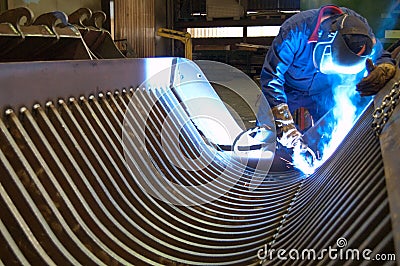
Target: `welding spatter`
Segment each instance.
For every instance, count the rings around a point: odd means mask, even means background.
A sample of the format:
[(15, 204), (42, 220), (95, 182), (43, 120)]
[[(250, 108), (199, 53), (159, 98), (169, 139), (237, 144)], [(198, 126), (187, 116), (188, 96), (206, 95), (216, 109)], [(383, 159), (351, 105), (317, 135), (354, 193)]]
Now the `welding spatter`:
[(309, 167), (313, 167), (316, 160), (316, 155), (314, 151), (306, 144), (302, 142), (301, 142), (293, 148), (293, 161), (295, 161), (297, 156), (300, 155), (301, 158), (303, 158), (302, 162), (303, 161), (308, 164)]

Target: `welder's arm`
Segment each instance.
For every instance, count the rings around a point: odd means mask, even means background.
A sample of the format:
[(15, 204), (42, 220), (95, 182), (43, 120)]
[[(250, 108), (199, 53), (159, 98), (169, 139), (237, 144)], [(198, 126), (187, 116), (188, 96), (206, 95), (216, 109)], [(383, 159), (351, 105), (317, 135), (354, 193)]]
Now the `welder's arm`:
[(280, 32), (276, 37), (267, 53), (261, 73), (260, 80), (262, 92), (270, 104), (275, 121), (278, 139), (277, 139), (279, 143), (288, 148), (292, 148), (299, 144), (303, 144), (302, 135), (297, 129), (295, 125), (291, 114), (287, 104), (287, 98), (284, 87), (285, 85), (285, 74), (290, 66), (291, 66), (295, 57), (294, 51), (298, 51), (301, 42), (293, 32), (290, 24), (284, 24), (287, 26), (282, 26)]
[(287, 104), (283, 103), (272, 108), (272, 112), (275, 120), (278, 139), (279, 143), (288, 148), (293, 148), (298, 145), (304, 145), (301, 133), (297, 129), (294, 123), (294, 121)]
[(373, 95), (379, 92), (379, 90), (383, 88), (390, 79), (394, 76), (396, 71), (396, 67), (391, 63), (383, 63), (376, 65), (374, 65), (371, 59), (367, 59), (366, 66), (368, 73), (368, 75), (361, 80), (356, 86), (356, 90), (359, 92), (361, 96), (366, 96)]
[(285, 78), (285, 74), (293, 62), (295, 56), (293, 51), (297, 51), (298, 49), (299, 42), (292, 37), (290, 39), (286, 29), (281, 27), (281, 32), (273, 41), (270, 48), (267, 53), (265, 59), (261, 72), (260, 77), (261, 89), (271, 107), (287, 102), (287, 99), (284, 87), (286, 82)]

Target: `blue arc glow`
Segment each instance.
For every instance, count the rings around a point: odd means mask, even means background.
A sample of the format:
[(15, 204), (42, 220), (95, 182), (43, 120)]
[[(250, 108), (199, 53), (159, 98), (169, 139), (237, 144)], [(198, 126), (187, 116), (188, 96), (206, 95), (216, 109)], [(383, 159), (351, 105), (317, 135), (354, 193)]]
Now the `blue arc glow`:
[[(342, 76), (343, 81), (342, 84), (349, 84), (347, 85), (340, 85), (333, 89), (335, 104), (333, 110), (333, 119), (327, 123), (328, 125), (321, 130), (327, 130), (327, 135), (330, 135), (329, 141), (323, 144), (322, 151), (322, 158), (315, 161), (313, 165), (310, 165), (300, 150), (294, 150), (293, 159), (294, 168), (295, 167), (307, 175), (314, 173), (316, 169), (322, 165), (335, 151), (352, 128), (362, 112), (368, 104), (370, 100), (368, 101), (359, 101), (361, 96), (356, 92), (355, 87), (356, 81), (355, 77)], [(331, 132), (327, 129), (332, 127)]]
[(337, 73), (344, 74), (356, 74), (360, 72), (364, 69), (365, 69), (366, 59), (355, 64), (350, 66), (337, 64), (333, 61), (332, 56), (324, 56), (321, 60), (320, 71), (325, 74), (339, 74)]

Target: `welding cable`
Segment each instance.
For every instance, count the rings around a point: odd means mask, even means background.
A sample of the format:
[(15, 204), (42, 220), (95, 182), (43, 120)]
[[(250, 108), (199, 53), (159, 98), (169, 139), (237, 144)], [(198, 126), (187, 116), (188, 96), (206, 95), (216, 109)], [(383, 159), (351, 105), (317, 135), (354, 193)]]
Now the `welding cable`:
[(246, 134), (254, 139), (257, 133), (260, 133), (262, 129), (269, 130), (271, 130), (270, 129), (263, 126), (256, 126), (243, 131), (238, 135), (235, 138), (232, 144), (233, 145), (219, 144), (213, 142), (209, 139), (199, 130), (199, 132), (203, 137), (203, 138), (206, 143), (219, 151), (234, 151), (232, 152), (239, 151), (247, 151), (260, 150), (271, 145), (271, 143), (263, 142), (261, 142), (256, 144), (248, 145), (238, 145), (238, 141)]

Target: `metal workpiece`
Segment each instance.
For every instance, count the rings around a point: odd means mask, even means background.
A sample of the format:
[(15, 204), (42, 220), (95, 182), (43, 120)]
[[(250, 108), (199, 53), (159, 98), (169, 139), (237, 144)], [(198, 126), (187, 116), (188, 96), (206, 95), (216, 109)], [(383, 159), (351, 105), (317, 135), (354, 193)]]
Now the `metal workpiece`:
[(400, 124), (400, 108), (398, 104), (399, 100), (399, 88), (400, 74), (398, 68), (395, 75), (395, 76), (379, 93), (374, 100), (375, 111), (374, 114), (374, 122), (373, 124), (376, 135), (380, 142), (382, 155), (384, 163), (384, 168), (388, 193), (388, 199), (390, 204), (391, 216), (394, 232), (394, 237), (397, 254), (400, 252), (400, 218), (399, 214), (400, 208), (400, 175), (399, 156), (400, 144), (399, 140)]
[[(394, 153), (396, 134), (387, 134), (387, 128), (396, 124), (398, 112), (394, 111), (379, 140), (374, 134), (372, 127), (374, 105), (369, 105), (333, 155), (311, 175), (305, 175), (292, 168), (262, 174), (234, 159), (231, 152), (214, 149), (190, 115), (191, 105), (183, 105), (176, 92), (168, 86), (140, 86), (147, 78), (148, 67), (160, 61), (152, 59), (31, 63), (10, 64), (7, 68), (0, 63), (2, 82), (1, 95), (9, 95), (8, 99), (1, 97), (0, 142), (0, 262), (6, 265), (279, 265), (375, 264), (361, 256), (364, 250), (371, 259), (376, 255), (386, 255), (386, 265), (394, 265), (398, 238), (396, 199), (395, 170), (397, 157)], [(288, 258), (306, 251), (309, 256), (313, 249), (317, 253), (315, 258)], [(359, 251), (360, 258), (345, 258), (346, 250)], [(24, 82), (12, 78), (18, 73), (31, 73)], [(341, 257), (332, 258), (326, 249), (335, 249)], [(249, 186), (254, 178), (262, 178), (257, 187)], [(278, 256), (278, 251), (286, 251), (286, 260)]]
[(0, 108), (4, 109), (8, 107), (18, 108), (24, 105), (31, 106), (37, 103), (43, 103), (49, 100), (55, 101), (60, 97), (65, 99), (70, 96), (75, 96), (95, 94), (99, 94), (104, 89), (109, 90), (134, 87), (139, 86), (146, 78), (146, 65), (153, 64), (158, 59), (154, 58), (142, 59), (131, 59), (85, 60), (55, 61), (49, 62), (30, 62), (0, 63), (0, 79), (2, 82), (0, 89), (0, 95), (8, 95), (4, 97), (0, 97)]
[[(393, 234), (391, 227), (389, 206), (382, 158), (380, 152), (379, 141), (375, 138), (370, 126), (372, 121), (372, 106), (370, 106), (360, 119), (332, 157), (313, 174), (306, 179), (299, 190), (298, 195), (294, 200), (278, 236), (271, 247), (275, 249), (295, 250), (308, 250), (312, 249), (319, 252), (330, 247), (337, 248), (338, 239), (347, 239), (346, 248), (355, 249), (361, 251), (369, 247), (376, 254), (388, 253), (395, 254)], [(331, 260), (326, 252), (318, 260), (321, 265), (332, 263), (341, 264), (341, 262)], [(271, 266), (279, 260), (275, 256), (274, 260), (264, 263)], [(378, 244), (373, 249), (372, 241)]]
[(82, 37), (84, 42), (95, 58), (100, 59), (121, 58), (125, 58), (122, 52), (118, 49), (113, 40), (111, 35), (108, 31), (103, 28), (103, 24), (106, 19), (106, 14), (101, 11), (93, 11), (87, 8), (80, 8), (68, 15), (68, 22), (73, 25)]
[(35, 17), (32, 11), (26, 7), (19, 7), (14, 9), (8, 10), (0, 14), (0, 44), (1, 48), (0, 57), (0, 62), (48, 61), (63, 60), (75, 60), (94, 59), (125, 58), (121, 51), (117, 48), (109, 32), (101, 27), (106, 18), (105, 12), (99, 11), (92, 12), (90, 9), (82, 8), (71, 14), (71, 18), (62, 11), (54, 11), (42, 14)]
[[(33, 12), (29, 9), (25, 7), (19, 7), (19, 8), (8, 10), (0, 14), (0, 44), (2, 48), (0, 55), (0, 62), (12, 62), (50, 60), (85, 59), (92, 59), (91, 53), (84, 42), (78, 29), (69, 24), (67, 15), (60, 11), (55, 11), (39, 15), (35, 19)], [(10, 34), (8, 27), (13, 29), (14, 34)], [(26, 22), (22, 23), (25, 18)]]
[[(166, 155), (161, 139), (163, 124), (172, 109), (177, 107), (178, 103), (172, 92), (152, 90), (128, 89), (121, 91), (105, 92), (98, 95), (72, 97), (17, 111), (8, 110), (0, 122), (1, 162), (2, 246), (2, 262), (9, 265), (27, 262), (32, 264), (135, 265), (165, 265), (177, 263), (188, 265), (254, 265), (268, 262), (258, 259), (259, 250), (266, 246), (273, 248), (312, 248), (321, 249), (334, 244), (338, 238), (345, 237), (352, 248), (368, 247), (375, 252), (393, 253), (393, 236), (379, 145), (370, 128), (371, 110), (362, 117), (336, 154), (314, 174), (306, 178), (295, 170), (278, 173), (269, 173), (259, 187), (251, 192), (246, 186), (252, 172), (241, 172), (238, 165), (227, 168), (229, 162), (225, 156), (216, 156), (210, 164), (194, 171), (186, 171), (172, 163)], [(209, 182), (225, 174), (227, 183), (235, 184), (220, 198), (202, 205), (184, 206), (169, 204), (153, 196), (141, 187), (140, 179), (153, 177), (159, 174), (177, 184), (192, 185)], [(193, 125), (187, 124), (180, 134), (180, 147), (187, 156), (199, 156), (202, 138)], [(146, 132), (145, 137), (133, 136), (128, 154), (122, 145), (123, 119), (131, 115), (130, 125), (135, 133)], [(186, 113), (180, 110), (174, 119), (185, 121)], [(160, 193), (174, 192), (158, 188)], [(126, 154), (133, 164), (126, 164)], [(183, 200), (188, 195), (175, 195)], [(214, 189), (220, 189), (217, 182)]]

